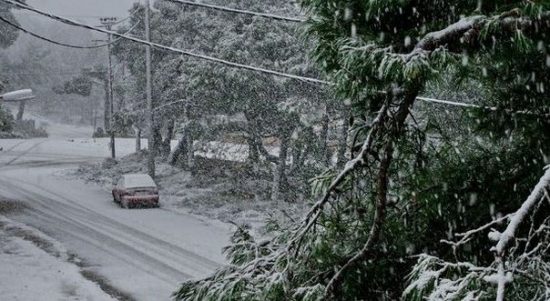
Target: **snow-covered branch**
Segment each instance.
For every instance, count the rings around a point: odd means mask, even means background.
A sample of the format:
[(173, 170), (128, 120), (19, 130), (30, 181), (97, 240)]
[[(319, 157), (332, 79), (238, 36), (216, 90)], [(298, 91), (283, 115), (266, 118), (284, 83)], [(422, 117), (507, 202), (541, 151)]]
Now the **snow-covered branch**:
[(545, 189), (550, 187), (550, 168), (547, 168), (545, 173), (533, 190), (527, 199), (517, 211), (513, 215), (505, 231), (501, 233), (499, 240), (494, 249), (496, 253), (500, 255), (504, 255), (506, 249), (515, 237), (518, 228), (521, 223), (525, 220), (532, 210), (536, 204), (545, 194)]
[(512, 278), (511, 274), (506, 273), (506, 253), (509, 246), (515, 240), (518, 228), (530, 214), (535, 206), (541, 199), (545, 197), (545, 189), (550, 186), (550, 168), (547, 168), (545, 173), (541, 178), (527, 199), (517, 211), (513, 214), (509, 223), (505, 231), (500, 234), (497, 244), (493, 249), (495, 252), (495, 260), (498, 264), (497, 283), (498, 284), (496, 301), (503, 301), (505, 297), (505, 291), (507, 284), (511, 282)]
[(347, 163), (345, 167), (332, 182), (324, 193), (322, 198), (316, 203), (314, 205), (307, 214), (304, 220), (304, 226), (302, 230), (296, 234), (296, 235), (289, 245), (289, 246), (298, 249), (303, 238), (315, 223), (321, 214), (324, 207), (331, 197), (334, 192), (348, 176), (351, 173), (356, 169), (362, 166), (367, 162), (366, 158), (371, 151), (376, 136), (383, 124), (389, 109), (389, 104), (385, 104), (381, 109), (376, 117), (373, 121), (368, 135), (364, 142), (361, 150), (355, 158)]
[(473, 16), (464, 18), (453, 24), (441, 30), (429, 33), (424, 36), (416, 45), (415, 50), (421, 49), (427, 51), (432, 51), (436, 49), (440, 46), (451, 42), (455, 42), (461, 38), (465, 33), (479, 25), (482, 21), (488, 19), (484, 16)]
[[(497, 301), (505, 300), (505, 296), (515, 296), (519, 293), (510, 291), (506, 295), (506, 287), (513, 281), (519, 281), (526, 282), (525, 286), (532, 286), (537, 289), (529, 290), (533, 300), (547, 300), (550, 295), (550, 265), (548, 261), (548, 251), (550, 247), (550, 218), (544, 218), (542, 222), (530, 217), (542, 210), (541, 202), (548, 197), (546, 190), (550, 185), (550, 168), (546, 168), (545, 172), (529, 196), (517, 211), (472, 230), (456, 235), (462, 237), (459, 241), (451, 244), (455, 249), (463, 245), (476, 235), (508, 219), (506, 229), (501, 233), (493, 229), (489, 234), (490, 239), (496, 241), (496, 245), (491, 250), (495, 252), (495, 259), (489, 266), (475, 266), (469, 263), (457, 262), (447, 262), (434, 256), (424, 255), (419, 256), (419, 260), (410, 276), (410, 283), (403, 295), (407, 298), (415, 294), (426, 295), (428, 300), (477, 300), (482, 296), (486, 298), (493, 293)], [(532, 223), (530, 232), (524, 236), (519, 234), (519, 227), (528, 220)], [(510, 247), (515, 241), (520, 242), (524, 247)]]
[(528, 16), (522, 16), (520, 11), (516, 10), (512, 10), (499, 15), (491, 17), (480, 15), (465, 17), (441, 30), (426, 34), (416, 45), (413, 53), (420, 49), (426, 51), (433, 51), (442, 46), (450, 44), (462, 44), (474, 42), (485, 37), (481, 34), (483, 30), (488, 30), (512, 33), (519, 31), (527, 31), (536, 27), (539, 30), (550, 27), (549, 21), (550, 17), (549, 13), (542, 14), (535, 18)]

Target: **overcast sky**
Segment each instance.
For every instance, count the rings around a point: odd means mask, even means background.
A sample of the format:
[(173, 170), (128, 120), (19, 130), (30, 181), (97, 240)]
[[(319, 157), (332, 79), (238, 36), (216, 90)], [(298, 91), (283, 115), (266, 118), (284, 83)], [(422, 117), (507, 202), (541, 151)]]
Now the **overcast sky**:
[(122, 17), (128, 15), (128, 11), (134, 2), (138, 2), (140, 0), (28, 0), (27, 3), (36, 8), (42, 9), (54, 13), (66, 16), (70, 16), (87, 17), (103, 16), (111, 16)]

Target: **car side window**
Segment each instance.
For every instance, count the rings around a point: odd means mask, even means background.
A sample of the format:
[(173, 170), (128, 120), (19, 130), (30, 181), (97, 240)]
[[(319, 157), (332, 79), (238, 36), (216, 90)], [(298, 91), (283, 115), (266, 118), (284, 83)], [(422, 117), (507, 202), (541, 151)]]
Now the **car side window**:
[(117, 187), (122, 188), (123, 188), (124, 180), (122, 177), (118, 182)]

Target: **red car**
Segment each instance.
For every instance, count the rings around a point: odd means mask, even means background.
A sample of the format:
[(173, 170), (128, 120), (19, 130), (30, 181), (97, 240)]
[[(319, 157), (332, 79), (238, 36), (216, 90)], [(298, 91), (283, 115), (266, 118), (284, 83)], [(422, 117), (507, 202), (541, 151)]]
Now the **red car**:
[(143, 174), (127, 174), (122, 176), (117, 185), (113, 188), (112, 193), (114, 201), (125, 208), (144, 207), (159, 207), (159, 193), (157, 185), (149, 175)]

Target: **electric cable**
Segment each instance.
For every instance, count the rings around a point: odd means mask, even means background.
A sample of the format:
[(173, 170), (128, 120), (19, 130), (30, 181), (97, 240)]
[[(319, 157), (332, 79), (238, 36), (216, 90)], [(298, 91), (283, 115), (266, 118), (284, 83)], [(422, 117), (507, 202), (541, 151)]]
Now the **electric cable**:
[(183, 0), (163, 0), (169, 2), (192, 6), (207, 8), (215, 10), (234, 13), (255, 16), (289, 22), (300, 23), (305, 22), (305, 20), (299, 18), (282, 16), (273, 14), (244, 10), (226, 7), (217, 5), (200, 3), (191, 1)]

